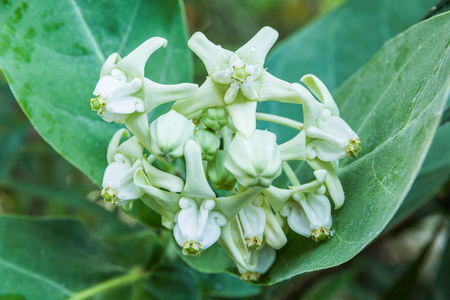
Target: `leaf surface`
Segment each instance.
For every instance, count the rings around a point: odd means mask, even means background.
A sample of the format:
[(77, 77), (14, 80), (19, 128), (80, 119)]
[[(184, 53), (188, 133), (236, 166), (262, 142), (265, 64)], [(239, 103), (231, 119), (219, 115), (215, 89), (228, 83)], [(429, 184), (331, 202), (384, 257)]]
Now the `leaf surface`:
[[(180, 1), (115, 0), (106, 2), (81, 0), (45, 1), (17, 1), (5, 0), (0, 3), (0, 65), (19, 104), (41, 136), (59, 153), (82, 171), (96, 183), (100, 184), (106, 165), (106, 149), (111, 136), (119, 127), (114, 124), (106, 123), (91, 110), (89, 102), (98, 79), (103, 62), (112, 52), (117, 52), (123, 57), (144, 41), (153, 36), (162, 36), (170, 42), (165, 49), (158, 50), (150, 59), (146, 69), (146, 76), (160, 83), (178, 83), (190, 80), (191, 74), (191, 57), (186, 44), (186, 30)], [(156, 110), (153, 114), (158, 114), (161, 110)]]

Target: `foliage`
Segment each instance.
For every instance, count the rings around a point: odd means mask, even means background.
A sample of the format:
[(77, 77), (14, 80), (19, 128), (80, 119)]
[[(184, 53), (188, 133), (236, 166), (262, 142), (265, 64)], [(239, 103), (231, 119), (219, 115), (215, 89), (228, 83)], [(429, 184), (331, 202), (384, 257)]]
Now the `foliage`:
[[(343, 117), (357, 132), (365, 144), (356, 161), (343, 161), (339, 174), (346, 192), (347, 204), (333, 215), (335, 236), (325, 244), (317, 244), (298, 236), (289, 236), (290, 243), (280, 252), (274, 267), (262, 279), (263, 284), (273, 284), (303, 273), (340, 265), (359, 253), (387, 228), (392, 228), (430, 201), (448, 182), (450, 165), (448, 133), (450, 126), (439, 121), (449, 94), (449, 50), (450, 14), (445, 13), (418, 23), (435, 1), (398, 1), (395, 6), (379, 1), (350, 1), (295, 33), (277, 46), (269, 56), (266, 66), (270, 72), (294, 83), (305, 73), (317, 74), (333, 91)], [(135, 224), (118, 211), (107, 212), (85, 196), (96, 188), (79, 175), (72, 175), (80, 185), (63, 182), (73, 170), (54, 154), (45, 154), (47, 163), (36, 164), (39, 147), (25, 139), (29, 133), (24, 124), (6, 110), (1, 112), (0, 161), (0, 206), (5, 212), (47, 216), (39, 219), (9, 214), (0, 216), (0, 278), (8, 278), (0, 283), (0, 299), (36, 299), (45, 294), (47, 299), (60, 299), (122, 276), (137, 275), (132, 284), (101, 293), (100, 299), (192, 299), (206, 297), (247, 297), (271, 290), (248, 285), (226, 274), (203, 274), (198, 272), (236, 272), (232, 260), (224, 259), (219, 247), (213, 247), (197, 259), (181, 257), (194, 269), (188, 268), (177, 258), (173, 238), (160, 228), (159, 219), (145, 205), (139, 205), (127, 214), (146, 225)], [(138, 0), (101, 2), (67, 0), (58, 2), (5, 0), (0, 3), (0, 66), (19, 104), (38, 132), (54, 149), (98, 185), (101, 181), (106, 164), (105, 149), (117, 126), (102, 122), (89, 108), (89, 101), (103, 60), (110, 53), (117, 51), (123, 56), (150, 36), (164, 36), (170, 41), (166, 49), (157, 51), (148, 64), (145, 72), (150, 78), (162, 83), (174, 83), (191, 80), (193, 71), (191, 57), (186, 45), (187, 33), (181, 2), (175, 1), (142, 1)], [(367, 262), (363, 253), (352, 261), (351, 267), (322, 281), (322, 286), (333, 295), (347, 291), (358, 275), (375, 276), (367, 270), (357, 269)], [(295, 119), (302, 118), (298, 111), (271, 102), (260, 106), (262, 111), (274, 111)], [(292, 132), (262, 122), (257, 126), (277, 132), (279, 143), (292, 137)], [(448, 272), (442, 267), (437, 278), (437, 292), (446, 295), (445, 279)], [(45, 173), (44, 178), (23, 176), (24, 170)], [(28, 203), (37, 202), (47, 210), (26, 209)], [(409, 273), (417, 276), (421, 271), (412, 262)], [(295, 167), (300, 179), (307, 166), (300, 165)], [(388, 292), (400, 288), (383, 283), (383, 291)], [(319, 288), (305, 296), (312, 298), (321, 296)], [(364, 298), (366, 294), (351, 290), (355, 299)], [(275, 285), (281, 299), (283, 283)], [(406, 200), (393, 220), (389, 223), (407, 194)], [(449, 206), (438, 203), (432, 212)], [(416, 265), (423, 262), (423, 255), (417, 255)], [(59, 182), (53, 186), (45, 186), (45, 182)], [(424, 159), (435, 134), (430, 153)], [(392, 285), (399, 277), (390, 276)], [(408, 294), (418, 284), (408, 287)], [(447, 248), (444, 261), (450, 256)]]

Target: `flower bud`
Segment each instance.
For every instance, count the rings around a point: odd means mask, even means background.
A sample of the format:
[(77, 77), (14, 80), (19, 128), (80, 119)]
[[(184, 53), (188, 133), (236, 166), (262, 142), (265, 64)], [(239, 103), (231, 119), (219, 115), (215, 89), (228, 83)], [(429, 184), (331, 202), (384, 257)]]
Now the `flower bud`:
[(224, 162), (227, 155), (227, 152), (223, 150), (219, 150), (214, 157), (212, 161), (208, 162), (207, 168), (207, 172), (208, 176), (212, 183), (215, 189), (220, 190), (232, 190), (236, 184), (236, 179), (231, 172), (226, 169), (224, 165)]
[(195, 125), (182, 115), (172, 110), (167, 113), (159, 117), (150, 124), (150, 135), (151, 143), (150, 152), (159, 159), (168, 162), (170, 162), (174, 159), (182, 156), (184, 152), (184, 146), (193, 134)]
[(225, 160), (224, 165), (236, 178), (239, 183), (246, 187), (254, 187), (258, 186), (266, 188), (270, 186), (273, 180), (281, 174), (281, 154), (278, 146), (276, 142), (276, 135), (268, 131), (256, 130), (252, 136), (248, 139), (244, 137), (241, 133), (238, 133), (230, 144), (228, 150), (228, 154)]
[(212, 108), (208, 108), (203, 111), (202, 118), (202, 123), (207, 127), (215, 131), (219, 130), (228, 123), (228, 113), (225, 107), (214, 107)]
[(194, 138), (196, 142), (200, 145), (202, 154), (202, 159), (208, 161), (212, 161), (220, 145), (220, 140), (216, 133), (211, 130), (207, 129), (198, 129), (194, 134)]

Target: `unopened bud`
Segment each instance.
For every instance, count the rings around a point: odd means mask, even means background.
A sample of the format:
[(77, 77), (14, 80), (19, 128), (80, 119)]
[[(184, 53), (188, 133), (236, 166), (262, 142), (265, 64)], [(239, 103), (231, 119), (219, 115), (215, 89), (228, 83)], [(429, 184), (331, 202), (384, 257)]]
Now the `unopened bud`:
[(214, 107), (212, 108), (208, 108), (203, 111), (202, 118), (202, 123), (207, 127), (215, 131), (219, 130), (228, 123), (228, 113), (225, 107)]
[(167, 113), (159, 117), (151, 123), (150, 127), (151, 149), (150, 148), (151, 153), (163, 161), (170, 162), (174, 159), (182, 156), (184, 152), (184, 145), (191, 137), (194, 131), (194, 125), (184, 116), (172, 110)]
[(200, 129), (195, 132), (194, 137), (195, 141), (200, 145), (202, 153), (202, 159), (208, 161), (209, 161), (213, 160), (214, 156), (218, 150), (218, 149), (220, 145), (220, 140), (216, 133), (214, 131), (207, 129)]
[(224, 163), (225, 159), (227, 155), (227, 152), (223, 150), (219, 150), (212, 161), (208, 162), (207, 169), (208, 176), (212, 183), (215, 189), (220, 190), (232, 190), (235, 186), (237, 181), (233, 174), (229, 170), (225, 168)]

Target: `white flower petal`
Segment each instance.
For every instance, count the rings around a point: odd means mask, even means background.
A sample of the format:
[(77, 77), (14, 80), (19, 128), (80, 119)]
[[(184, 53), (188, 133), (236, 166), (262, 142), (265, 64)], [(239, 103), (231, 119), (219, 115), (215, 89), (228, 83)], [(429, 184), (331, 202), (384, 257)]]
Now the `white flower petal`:
[(238, 69), (243, 67), (244, 65), (244, 63), (236, 53), (234, 53), (231, 57), (229, 61), (229, 64), (230, 68), (236, 68)]
[(235, 101), (240, 87), (238, 83), (237, 82), (233, 82), (227, 90), (224, 96), (224, 100), (225, 104), (230, 104), (234, 102)]
[(188, 45), (191, 50), (201, 59), (205, 66), (209, 75), (211, 75), (218, 71), (227, 69), (230, 58), (234, 52), (222, 48), (222, 47), (214, 44), (206, 38), (204, 34), (200, 32), (196, 32), (188, 41)]
[(296, 91), (291, 88), (292, 86), (291, 84), (278, 78), (263, 70), (261, 76), (259, 80), (255, 80), (254, 84), (254, 88), (258, 91), (258, 100), (261, 101), (275, 100), (276, 101), (286, 103), (294, 103), (298, 104), (301, 103), (300, 97)]
[(262, 205), (266, 215), (266, 223), (264, 229), (264, 237), (267, 244), (273, 248), (277, 250), (281, 249), (287, 242), (287, 238), (279, 221), (275, 215), (273, 214), (272, 210), (265, 200)]
[(240, 58), (246, 63), (252, 65), (263, 65), (267, 54), (273, 45), (276, 41), (278, 37), (278, 32), (270, 27), (266, 26), (261, 29), (258, 33), (243, 46), (236, 51)]
[(305, 160), (306, 158), (306, 139), (305, 132), (306, 131), (302, 130), (295, 137), (279, 146), (282, 155), (282, 159), (283, 161), (294, 160)]
[(233, 82), (232, 77), (231, 79), (232, 73), (233, 73), (231, 69), (227, 69), (225, 70), (219, 71), (212, 74), (212, 77), (215, 82), (222, 84), (229, 84)]
[(242, 133), (245, 137), (250, 138), (256, 128), (256, 111), (257, 101), (248, 101), (242, 97), (237, 97), (235, 102), (227, 106), (227, 108), (234, 125), (238, 131)]
[(318, 159), (311, 160), (307, 160), (307, 163), (315, 170), (327, 170), (327, 176), (325, 180), (325, 184), (330, 195), (334, 203), (336, 209), (340, 208), (343, 204), (345, 199), (344, 191), (343, 190), (342, 185), (337, 175), (337, 171), (336, 170), (337, 166), (332, 162), (325, 162)]
[(186, 182), (182, 194), (187, 197), (208, 198), (215, 198), (216, 196), (207, 181), (203, 167), (201, 152), (200, 146), (192, 140), (187, 140), (185, 147), (184, 154), (186, 162)]
[(184, 187), (184, 183), (182, 179), (174, 175), (165, 172), (158, 169), (146, 161), (144, 159), (143, 163), (144, 169), (150, 182), (153, 186), (167, 190), (173, 193), (180, 193)]
[(110, 98), (106, 105), (106, 111), (108, 111), (112, 113), (128, 115), (134, 112), (142, 112), (146, 109), (144, 109), (144, 104), (143, 100), (137, 97), (129, 96), (124, 96), (120, 97)]
[(264, 229), (266, 222), (266, 215), (264, 210), (261, 206), (262, 202), (257, 205), (257, 199), (243, 208), (238, 214), (243, 229), (244, 239), (251, 239), (255, 237), (262, 241), (263, 237)]
[(316, 119), (320, 116), (323, 109), (324, 105), (316, 100), (310, 92), (304, 87), (297, 83), (291, 85), (292, 90), (296, 92), (300, 98), (302, 102), (303, 106), (304, 118), (304, 125), (307, 129), (310, 125), (314, 124)]
[(244, 207), (254, 200), (255, 197), (261, 192), (262, 188), (259, 187), (255, 188), (251, 188), (247, 189), (241, 188), (238, 193), (231, 196), (225, 197), (220, 197), (216, 199), (216, 209), (224, 214), (227, 218), (231, 219), (236, 216), (237, 213)]
[(100, 78), (104, 77), (106, 75), (110, 75), (112, 70), (116, 68), (117, 68), (117, 64), (120, 60), (121, 58), (119, 54), (117, 53), (113, 53), (108, 57), (102, 67), (100, 74)]
[(174, 103), (172, 109), (186, 116), (209, 107), (213, 107), (224, 106), (224, 95), (228, 88), (226, 85), (215, 84), (212, 78), (208, 77), (204, 83), (200, 87), (193, 96), (188, 99), (184, 100), (180, 100)]
[(120, 142), (121, 139), (125, 137), (129, 137), (129, 133), (126, 129), (122, 128), (117, 131), (113, 136), (108, 145), (107, 152), (107, 160), (108, 164), (112, 163), (114, 161), (114, 157), (117, 152)]
[(324, 103), (325, 107), (330, 110), (333, 116), (339, 116), (339, 111), (337, 106), (330, 93), (326, 87), (321, 80), (314, 75), (310, 74), (302, 76), (301, 81), (305, 83), (307, 86), (321, 102)]
[(290, 228), (299, 234), (306, 237), (310, 237), (311, 233), (310, 224), (306, 215), (303, 209), (297, 202), (293, 201), (288, 201), (284, 207), (280, 210), (280, 214), (285, 217), (287, 217), (287, 221)]
[(163, 46), (167, 46), (167, 40), (163, 38), (158, 37), (154, 37), (149, 39), (143, 43), (121, 60), (117, 63), (117, 67), (130, 77), (135, 77), (144, 78), (144, 71), (146, 63), (150, 56), (158, 49)]
[(147, 113), (152, 111), (160, 105), (174, 101), (182, 101), (193, 97), (197, 92), (199, 86), (195, 84), (185, 83), (171, 85), (167, 85), (156, 83), (144, 77), (143, 94), (143, 99), (145, 99), (145, 105)]
[(250, 77), (249, 77), (245, 79), (244, 82), (241, 87), (242, 92), (245, 97), (249, 100), (257, 100), (258, 96), (258, 95), (253, 85), (253, 79)]
[(138, 169), (134, 176), (134, 183), (146, 193), (149, 196), (156, 200), (160, 206), (172, 213), (174, 213), (179, 210), (179, 203), (180, 195), (176, 193), (168, 192), (155, 187), (151, 184), (145, 173), (143, 169)]

